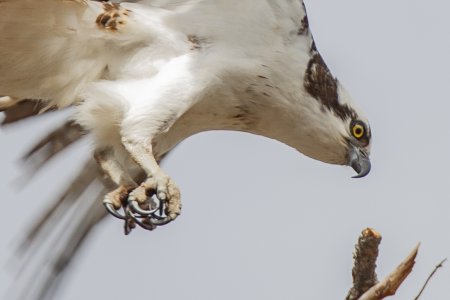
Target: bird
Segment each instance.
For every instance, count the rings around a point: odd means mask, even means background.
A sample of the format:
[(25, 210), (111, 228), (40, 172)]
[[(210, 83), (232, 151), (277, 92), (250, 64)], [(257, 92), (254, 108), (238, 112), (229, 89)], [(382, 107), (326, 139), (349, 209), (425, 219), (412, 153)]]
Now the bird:
[[(34, 115), (43, 115), (70, 107), (73, 111), (72, 117), (61, 127), (52, 132), (25, 156), (30, 158), (43, 153), (42, 164), (88, 134), (95, 138), (93, 155), (76, 179), (29, 233), (25, 245), (35, 242), (47, 223), (58, 221), (57, 211), (63, 203), (84, 202), (86, 209), (79, 212), (71, 234), (77, 237), (69, 241), (54, 261), (56, 276), (61, 273), (93, 226), (109, 213), (124, 222), (125, 235), (138, 226), (151, 231), (174, 220), (181, 214), (181, 193), (176, 184), (159, 166), (165, 156), (181, 142), (191, 136), (204, 131), (227, 130), (247, 132), (279, 141), (316, 160), (330, 164), (351, 166), (356, 172), (357, 178), (366, 176), (370, 171), (371, 128), (367, 118), (338, 79), (333, 75), (316, 47), (310, 27), (304, 2), (299, 0), (147, 0), (124, 2), (81, 0), (0, 0), (0, 96), (0, 110), (4, 112), (3, 124), (9, 124)], [(94, 180), (102, 186), (100, 194), (92, 197), (79, 196)], [(46, 283), (54, 282), (52, 276)]]

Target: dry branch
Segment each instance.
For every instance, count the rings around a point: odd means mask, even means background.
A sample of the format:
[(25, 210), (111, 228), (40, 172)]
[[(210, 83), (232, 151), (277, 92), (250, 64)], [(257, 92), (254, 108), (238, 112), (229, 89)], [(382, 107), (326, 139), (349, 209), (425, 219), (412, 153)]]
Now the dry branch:
[(375, 270), (379, 250), (377, 250), (382, 239), (380, 233), (370, 228), (363, 230), (355, 247), (354, 258), (354, 266), (352, 271), (353, 281), (353, 286), (347, 295), (346, 300), (379, 300), (395, 294), (397, 290), (402, 283), (411, 272), (418, 252), (419, 243), (399, 266), (385, 278), (380, 282), (378, 282)]
[(414, 300), (418, 300), (424, 291), (428, 284), (430, 280), (434, 275), (439, 268), (443, 267), (443, 265), (447, 260), (447, 258), (446, 258), (440, 262), (434, 269), (428, 277), (422, 288), (419, 293), (414, 299)]
[(345, 300), (356, 300), (363, 294), (373, 286), (378, 283), (377, 276), (375, 271), (376, 267), (376, 262), (378, 255), (378, 247), (381, 241), (381, 235), (376, 231), (370, 228), (363, 230), (358, 242), (355, 247), (354, 258), (354, 266), (352, 271), (353, 281), (353, 286), (350, 290)]
[(395, 294), (397, 290), (402, 283), (411, 272), (415, 263), (415, 259), (417, 255), (420, 244), (418, 244), (413, 250), (399, 266), (384, 279), (380, 282), (371, 288), (358, 299), (361, 300), (373, 300), (384, 299), (384, 298)]

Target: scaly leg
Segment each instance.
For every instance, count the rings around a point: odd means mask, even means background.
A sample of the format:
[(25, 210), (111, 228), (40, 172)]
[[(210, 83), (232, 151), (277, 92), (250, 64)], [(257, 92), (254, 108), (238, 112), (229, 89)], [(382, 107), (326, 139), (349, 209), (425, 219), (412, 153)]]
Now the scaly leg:
[(129, 174), (116, 158), (112, 147), (103, 147), (95, 150), (94, 156), (98, 164), (105, 173), (114, 183), (118, 185), (118, 188), (107, 194), (104, 199), (103, 203), (108, 212), (117, 218), (125, 220), (125, 233), (128, 234), (135, 226), (134, 221), (125, 215), (121, 215), (118, 211), (122, 206), (126, 212), (127, 210), (127, 199), (130, 192), (138, 186), (136, 182), (131, 177)]
[[(146, 179), (138, 186), (129, 193), (127, 203), (123, 203), (124, 192), (117, 192), (116, 197), (106, 201), (110, 210), (118, 209), (121, 205), (125, 207), (126, 213), (125, 218), (130, 217), (139, 225), (147, 229), (152, 229), (156, 226), (165, 224), (175, 219), (181, 213), (180, 192), (176, 185), (160, 168), (154, 156), (153, 147), (154, 138), (165, 132), (169, 131), (178, 118), (201, 99), (206, 91), (205, 87), (211, 87), (210, 81), (217, 79), (208, 72), (197, 71), (192, 73), (192, 61), (196, 61), (190, 54), (172, 59), (154, 76), (148, 79), (138, 79), (134, 81), (104, 83), (94, 90), (95, 94), (89, 96), (84, 105), (80, 106), (84, 115), (89, 115), (89, 100), (102, 104), (101, 100), (104, 95), (98, 91), (101, 87), (108, 90), (109, 103), (115, 99), (110, 100), (111, 94), (120, 99), (119, 104), (127, 98), (127, 109), (123, 111), (119, 125), (116, 118), (112, 119), (120, 128), (119, 133), (122, 144), (127, 153), (145, 173)], [(104, 123), (97, 127), (94, 121), (99, 118), (93, 117), (93, 129), (105, 127)], [(160, 212), (154, 211), (153, 202), (160, 208)], [(111, 163), (107, 161), (105, 169), (116, 169), (108, 165)], [(109, 173), (121, 174), (121, 171), (109, 171)], [(116, 179), (119, 185), (124, 185), (120, 180)], [(107, 105), (103, 111), (108, 111)]]
[[(165, 224), (175, 219), (181, 213), (180, 191), (171, 178), (161, 170), (154, 156), (152, 143), (156, 137), (162, 133), (167, 132), (178, 118), (198, 101), (200, 101), (206, 92), (205, 86), (210, 87), (210, 82), (216, 78), (209, 73), (203, 73), (199, 71), (193, 75), (191, 65), (191, 55), (172, 59), (157, 75), (147, 82), (138, 82), (132, 91), (139, 96), (143, 94), (145, 98), (133, 100), (131, 108), (127, 112), (121, 125), (121, 139), (123, 145), (130, 155), (146, 174), (148, 178), (129, 194), (128, 201), (132, 216), (149, 216), (151, 223), (157, 226)], [(157, 218), (151, 211), (147, 211), (143, 208), (149, 196), (154, 196), (159, 202), (159, 206), (164, 208), (165, 217)], [(139, 94), (135, 91), (140, 90)]]
[[(117, 159), (113, 147), (102, 147), (95, 151), (94, 156), (101, 168), (118, 187), (114, 190), (106, 195), (103, 201), (104, 206), (110, 214), (125, 221), (124, 230), (125, 228), (125, 234), (129, 234), (133, 228), (135, 228), (137, 224), (144, 229), (151, 230), (155, 229), (157, 225), (161, 225), (168, 222), (162, 215), (161, 210), (164, 209), (166, 197), (161, 194), (158, 198), (159, 203), (153, 203), (151, 196), (153, 194), (146, 192), (154, 187), (147, 180), (139, 186), (135, 182), (128, 172)], [(169, 194), (177, 194), (171, 186)], [(125, 214), (118, 213), (121, 208), (125, 210)], [(166, 207), (166, 211), (173, 211), (172, 207)], [(169, 197), (179, 201), (179, 192), (177, 197)], [(170, 220), (174, 219), (173, 214)], [(134, 193), (130, 194), (131, 190)]]
[[(102, 169), (109, 177), (113, 182), (119, 186), (117, 189), (109, 193), (105, 197), (104, 202), (105, 206), (116, 210), (120, 209), (128, 196), (129, 192), (138, 186), (128, 173), (118, 161), (115, 157), (113, 147), (105, 147), (96, 150), (94, 154), (95, 159)], [(113, 215), (117, 216), (116, 214)]]
[[(152, 147), (150, 143), (144, 143), (133, 139), (123, 138), (123, 144), (133, 158), (142, 168), (148, 175), (147, 179), (142, 182), (140, 186), (135, 189), (129, 194), (128, 201), (131, 216), (135, 218), (137, 213), (138, 216), (151, 216), (149, 220), (152, 225), (163, 225), (175, 219), (181, 212), (180, 192), (178, 188), (172, 180), (161, 170), (152, 153)], [(154, 211), (148, 211), (141, 208), (146, 206), (148, 197), (154, 195), (160, 201), (159, 207), (164, 208), (165, 217), (157, 218), (153, 215)]]

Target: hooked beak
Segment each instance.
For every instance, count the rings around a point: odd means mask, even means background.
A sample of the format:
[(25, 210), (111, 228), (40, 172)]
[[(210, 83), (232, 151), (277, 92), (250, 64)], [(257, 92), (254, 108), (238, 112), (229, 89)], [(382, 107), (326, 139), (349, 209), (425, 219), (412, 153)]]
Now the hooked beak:
[(370, 172), (371, 168), (371, 164), (367, 153), (354, 146), (353, 146), (350, 151), (349, 156), (348, 165), (352, 167), (358, 174), (352, 177), (353, 178), (360, 178), (365, 176)]

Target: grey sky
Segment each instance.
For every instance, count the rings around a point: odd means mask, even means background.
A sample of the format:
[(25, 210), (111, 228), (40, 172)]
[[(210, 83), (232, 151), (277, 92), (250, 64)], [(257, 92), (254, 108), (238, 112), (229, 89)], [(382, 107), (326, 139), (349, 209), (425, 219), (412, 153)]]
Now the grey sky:
[[(187, 299), (239, 300), (244, 299), (343, 299), (351, 283), (352, 249), (360, 231), (369, 225), (383, 234), (378, 271), (380, 278), (391, 271), (418, 242), (422, 244), (414, 271), (399, 291), (395, 299), (413, 299), (431, 270), (441, 259), (450, 255), (450, 205), (449, 201), (450, 127), (448, 92), (450, 63), (448, 56), (450, 52), (450, 2), (442, 0), (420, 1), (416, 0), (378, 1), (344, 0), (306, 0), (312, 30), (320, 52), (335, 75), (340, 79), (369, 117), (373, 133), (372, 173), (364, 179), (351, 179), (353, 172), (350, 168), (328, 165), (312, 160), (277, 142), (243, 133), (206, 133), (191, 138), (178, 147), (165, 164), (165, 168), (182, 190), (183, 213), (174, 223), (153, 232), (136, 230), (128, 237), (123, 236), (121, 223), (111, 217), (98, 226), (76, 261), (57, 299), (64, 300), (87, 299), (155, 299), (164, 300)], [(3, 201), (0, 254), (0, 265), (6, 265), (23, 230), (45, 204), (45, 200), (59, 190), (77, 167), (79, 152), (73, 152), (71, 158), (61, 157), (17, 194), (13, 184), (20, 188), (21, 181), (13, 181), (23, 172), (16, 160), (40, 135), (43, 129), (52, 125), (38, 121), (0, 132), (1, 153), (0, 184)], [(423, 299), (450, 299), (450, 264), (433, 279)], [(0, 295), (4, 294), (12, 279), (14, 264), (0, 273)]]

